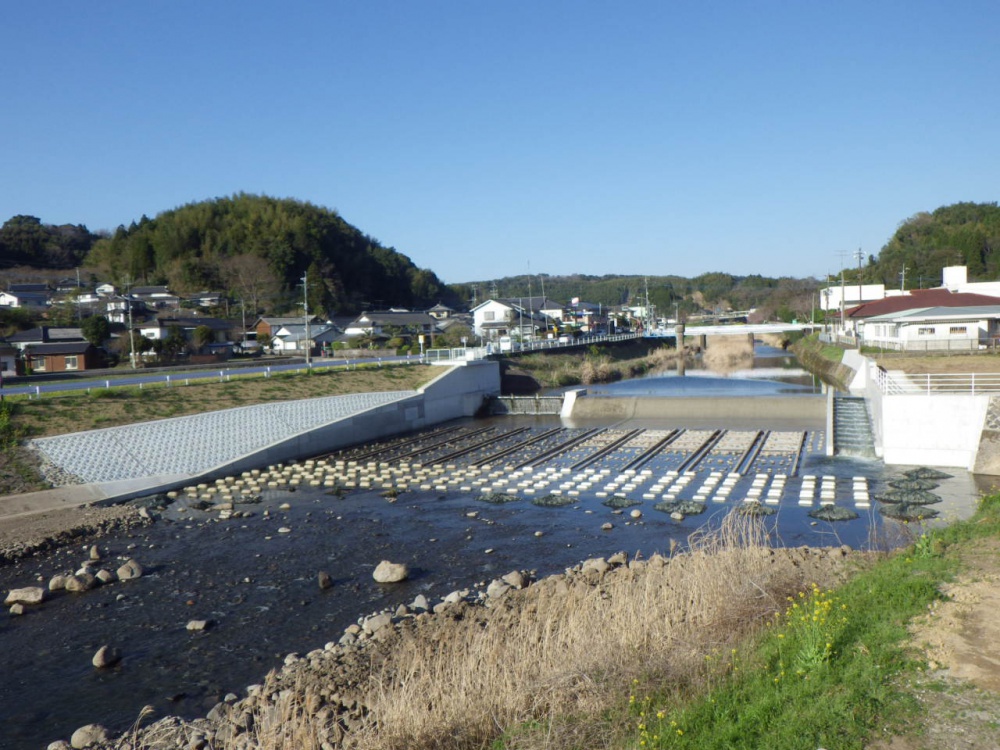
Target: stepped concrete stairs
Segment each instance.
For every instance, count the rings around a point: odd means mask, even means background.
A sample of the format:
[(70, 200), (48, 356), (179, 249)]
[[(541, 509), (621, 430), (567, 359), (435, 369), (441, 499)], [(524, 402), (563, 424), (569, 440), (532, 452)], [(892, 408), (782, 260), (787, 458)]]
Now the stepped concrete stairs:
[(872, 428), (866, 400), (860, 397), (837, 394), (833, 400), (833, 433), (834, 454), (839, 455), (866, 458), (876, 458)]

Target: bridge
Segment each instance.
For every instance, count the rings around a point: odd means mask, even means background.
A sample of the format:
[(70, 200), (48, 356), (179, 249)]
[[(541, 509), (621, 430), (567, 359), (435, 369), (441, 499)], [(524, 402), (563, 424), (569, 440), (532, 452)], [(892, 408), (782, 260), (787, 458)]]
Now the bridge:
[[(778, 323), (683, 326), (683, 333), (685, 337), (702, 336), (739, 335), (752, 335), (770, 333), (781, 333), (793, 331), (807, 331), (823, 327), (821, 323), (810, 323)], [(656, 338), (676, 337), (676, 326), (655, 328), (644, 332), (643, 337)]]

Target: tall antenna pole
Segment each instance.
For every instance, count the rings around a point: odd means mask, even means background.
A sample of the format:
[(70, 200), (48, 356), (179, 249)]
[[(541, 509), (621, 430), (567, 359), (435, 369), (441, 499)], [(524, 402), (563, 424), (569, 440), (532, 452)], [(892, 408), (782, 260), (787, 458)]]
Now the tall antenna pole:
[(900, 291), (903, 292), (905, 291), (905, 281), (906, 273), (907, 269), (905, 265), (904, 265), (900, 274), (901, 280), (901, 284)]
[(863, 304), (862, 281), (862, 265), (863, 253), (860, 246), (856, 252), (856, 256), (858, 264), (858, 275), (859, 297), (859, 304)]

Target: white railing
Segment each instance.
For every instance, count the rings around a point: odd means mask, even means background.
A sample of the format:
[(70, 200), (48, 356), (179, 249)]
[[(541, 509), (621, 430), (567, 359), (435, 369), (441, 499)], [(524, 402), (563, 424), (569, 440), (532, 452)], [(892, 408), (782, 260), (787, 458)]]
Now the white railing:
[(886, 395), (976, 395), (992, 393), (1000, 393), (1000, 374), (990, 373), (933, 373), (911, 374), (896, 372), (889, 372), (882, 368), (877, 368), (875, 376), (875, 380), (882, 393)]

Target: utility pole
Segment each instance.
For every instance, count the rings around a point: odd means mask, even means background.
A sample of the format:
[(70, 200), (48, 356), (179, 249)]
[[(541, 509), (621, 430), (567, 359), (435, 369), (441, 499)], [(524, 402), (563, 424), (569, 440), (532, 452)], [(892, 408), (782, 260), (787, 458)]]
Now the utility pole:
[(306, 270), (302, 279), (304, 291), (304, 313), (305, 335), (305, 356), (307, 368), (311, 367), (311, 337), (308, 304), (308, 274)]
[(904, 265), (900, 274), (901, 282), (900, 292), (905, 292), (905, 282), (907, 267)]
[(126, 292), (124, 299), (126, 306), (128, 321), (128, 330), (129, 346), (131, 369), (136, 370), (135, 349), (132, 309), (132, 303), (130, 290), (131, 286), (131, 278), (126, 276)]
[(862, 282), (862, 267), (863, 253), (860, 246), (856, 252), (856, 256), (858, 264), (859, 305), (863, 303)]

